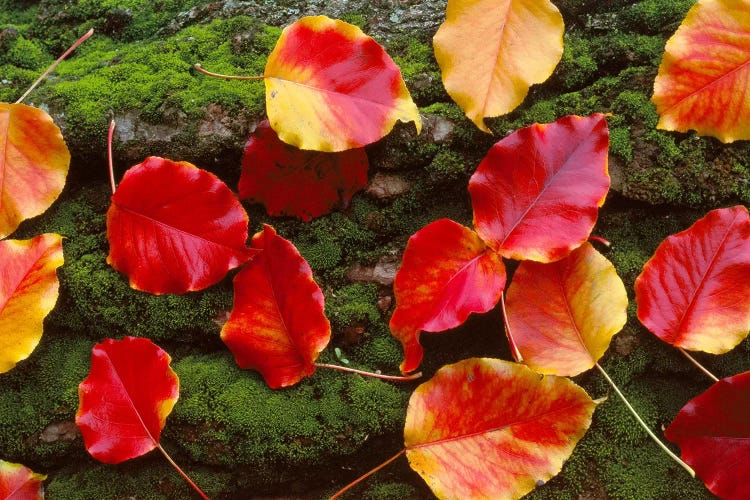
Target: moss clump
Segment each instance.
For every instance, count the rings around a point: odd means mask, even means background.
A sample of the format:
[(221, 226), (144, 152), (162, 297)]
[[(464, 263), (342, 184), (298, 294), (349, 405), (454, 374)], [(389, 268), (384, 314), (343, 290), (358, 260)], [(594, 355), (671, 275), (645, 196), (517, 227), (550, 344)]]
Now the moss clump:
[(340, 331), (355, 325), (371, 326), (377, 330), (381, 330), (383, 325), (379, 310), (376, 305), (378, 299), (376, 286), (371, 283), (356, 283), (337, 290), (326, 298), (326, 313), (335, 331)]
[[(87, 467), (83, 468), (78, 464), (69, 466), (51, 476), (46, 483), (46, 498), (71, 500), (136, 498), (146, 500), (164, 500), (178, 498), (191, 498), (195, 493), (168, 463), (158, 453), (115, 465), (84, 462)], [(231, 475), (225, 472), (192, 468), (183, 463), (181, 466), (185, 471), (207, 495), (215, 497), (229, 490)], [(165, 448), (169, 449), (169, 445), (165, 443)]]
[(628, 6), (618, 14), (618, 24), (623, 30), (641, 33), (670, 33), (674, 31), (685, 16), (690, 8), (695, 4), (695, 0), (643, 0), (636, 3), (628, 2)]
[(336, 457), (348, 456), (365, 446), (366, 441), (380, 435), (396, 431), (404, 424), (406, 393), (381, 381), (319, 369), (313, 376), (286, 390), (270, 390), (257, 373), (239, 370), (227, 354), (188, 356), (175, 363), (174, 368), (181, 380), (181, 399), (176, 406), (165, 434), (179, 441), (190, 457), (203, 463), (233, 466), (249, 465), (256, 480), (266, 484), (272, 484), (286, 480), (304, 466), (313, 484), (318, 468)]
[(399, 500), (409, 498), (415, 498), (417, 494), (416, 488), (409, 484), (393, 482), (378, 482), (368, 487), (361, 498), (368, 500)]
[(50, 467), (85, 453), (80, 441), (60, 440), (48, 443), (40, 438), (47, 425), (64, 422), (72, 424), (78, 404), (77, 387), (88, 371), (90, 354), (93, 343), (89, 340), (52, 333), (47, 329), (39, 345), (28, 359), (21, 362), (12, 370), (0, 375), (0, 418), (4, 424), (0, 427), (0, 447), (6, 460), (39, 464), (43, 467)]
[(590, 44), (579, 36), (570, 33), (566, 33), (564, 39), (564, 50), (562, 58), (555, 72), (555, 79), (560, 82), (562, 90), (576, 90), (591, 82), (595, 77), (599, 67), (591, 53)]
[(439, 151), (435, 156), (426, 169), (431, 181), (435, 183), (451, 183), (462, 179), (467, 181), (465, 161), (461, 155), (447, 148)]
[(397, 37), (388, 44), (387, 50), (400, 70), (414, 101), (420, 106), (425, 106), (440, 101), (450, 101), (445, 91), (442, 83), (440, 70), (435, 59), (433, 50), (430, 45), (408, 37)]

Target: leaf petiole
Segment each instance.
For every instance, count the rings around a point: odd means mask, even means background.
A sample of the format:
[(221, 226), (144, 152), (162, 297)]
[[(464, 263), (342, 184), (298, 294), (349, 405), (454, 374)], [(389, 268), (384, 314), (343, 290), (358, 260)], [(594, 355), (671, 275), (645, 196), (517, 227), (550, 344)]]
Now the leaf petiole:
[(687, 352), (682, 348), (678, 347), (678, 350), (695, 366), (701, 371), (715, 382), (719, 382), (719, 378), (714, 375)]
[(253, 81), (258, 80), (264, 80), (265, 76), (262, 75), (258, 76), (246, 76), (226, 75), (213, 72), (206, 70), (202, 67), (200, 63), (197, 63), (193, 66), (196, 70), (208, 76), (230, 80), (249, 80)]
[(176, 470), (191, 487), (200, 495), (203, 500), (211, 500), (191, 479), (174, 461), (164, 449), (161, 445), (157, 443), (157, 448), (163, 455), (167, 460)]
[(655, 435), (630, 404), (611, 378), (608, 375), (598, 363), (595, 363), (596, 367), (604, 377), (639, 423), (654, 441), (658, 445), (676, 462), (680, 465), (693, 477), (695, 477), (695, 471), (687, 464), (676, 455)]
[(114, 195), (116, 187), (114, 176), (113, 159), (112, 148), (113, 136), (116, 125), (114, 119), (112, 119), (109, 126), (108, 133), (108, 158), (109, 174), (112, 192)]
[(423, 373), (419, 372), (405, 376), (393, 376), (359, 370), (352, 368), (336, 365), (321, 363), (315, 363), (316, 368), (325, 368), (348, 372), (380, 379), (394, 381), (409, 381), (417, 379), (421, 377)]
[(81, 37), (54, 62), (46, 70), (31, 86), (15, 103), (20, 104), (38, 85), (41, 81), (45, 79), (48, 74), (56, 68), (58, 64), (68, 56), (72, 52), (85, 41), (93, 35), (94, 29), (92, 28)]
[(523, 357), (518, 349), (511, 332), (506, 309), (505, 296), (505, 291), (503, 291), (500, 299), (503, 316), (503, 320), (507, 337), (512, 351), (513, 356), (517, 362), (522, 363), (523, 361)]

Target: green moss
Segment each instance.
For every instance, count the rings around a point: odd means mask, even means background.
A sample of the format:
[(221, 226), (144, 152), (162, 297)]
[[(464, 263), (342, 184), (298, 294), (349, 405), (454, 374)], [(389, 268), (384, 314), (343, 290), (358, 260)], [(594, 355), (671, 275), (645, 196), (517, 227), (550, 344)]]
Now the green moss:
[(632, 3), (621, 11), (618, 17), (618, 24), (623, 30), (648, 33), (655, 33), (662, 32), (669, 33), (673, 32), (685, 16), (688, 10), (695, 4), (695, 0), (643, 0)]
[(640, 123), (645, 129), (655, 129), (658, 119), (658, 115), (655, 107), (648, 96), (641, 91), (625, 90), (619, 94), (612, 104), (612, 110), (614, 113), (621, 114), (626, 117), (629, 121)]
[(0, 376), (0, 419), (4, 423), (0, 428), (0, 447), (6, 460), (32, 462), (49, 466), (85, 453), (80, 441), (60, 441), (46, 444), (39, 436), (49, 424), (64, 422), (72, 423), (78, 403), (77, 386), (85, 377), (88, 370), (92, 342), (81, 338), (72, 338), (52, 333), (47, 328), (39, 345), (27, 360), (21, 362), (12, 370)]
[(227, 354), (202, 356), (189, 356), (175, 363), (174, 368), (181, 380), (181, 400), (176, 406), (167, 435), (180, 439), (186, 452), (194, 459), (204, 463), (232, 465), (252, 465), (263, 482), (283, 481), (286, 470), (292, 472), (301, 465), (315, 467), (334, 457), (347, 456), (362, 448), (373, 436), (395, 431), (403, 424), (406, 394), (393, 386), (379, 381), (320, 369), (311, 377), (288, 389), (271, 391), (255, 372), (239, 370)]
[(427, 171), (432, 182), (439, 183), (448, 183), (455, 182), (461, 179), (467, 180), (465, 161), (461, 155), (447, 148), (439, 151), (435, 156), (427, 167)]
[(376, 285), (372, 283), (357, 283), (336, 290), (335, 294), (330, 294), (326, 299), (326, 314), (332, 324), (334, 331), (341, 331), (348, 327), (356, 325), (372, 326), (377, 329), (382, 329), (382, 321), (376, 305), (378, 298)]
[(416, 489), (410, 484), (391, 482), (378, 482), (368, 487), (361, 498), (368, 500), (399, 500), (416, 497)]
[[(140, 119), (154, 123), (172, 123), (179, 114), (201, 118), (208, 103), (220, 104), (230, 112), (243, 111), (260, 115), (264, 107), (264, 86), (260, 83), (230, 82), (197, 74), (191, 68), (198, 61), (211, 70), (231, 74), (262, 74), (269, 48), (281, 32), (277, 29), (262, 26), (252, 19), (240, 16), (229, 20), (218, 20), (205, 25), (189, 27), (168, 38), (148, 42), (128, 44), (97, 36), (82, 46), (74, 57), (62, 63), (57, 70), (59, 80), (49, 82), (38, 91), (49, 100), (50, 104), (64, 111), (68, 142), (88, 150), (103, 150), (107, 124), (111, 115), (136, 110)], [(233, 44), (233, 36), (241, 40)]]
[[(86, 467), (81, 469), (80, 464), (68, 466), (50, 477), (46, 483), (46, 498), (64, 500), (113, 499), (136, 498), (146, 500), (164, 500), (178, 498), (191, 498), (195, 493), (168, 463), (159, 455), (155, 453), (146, 457), (115, 465), (109, 464), (85, 463)], [(181, 465), (201, 489), (210, 496), (217, 496), (222, 492), (229, 490), (229, 482), (231, 475), (225, 472), (194, 469), (183, 463)]]
[(571, 33), (566, 33), (564, 40), (564, 50), (562, 58), (555, 72), (554, 76), (561, 84), (562, 90), (574, 90), (580, 88), (594, 79), (598, 70), (598, 66), (591, 53), (590, 44), (579, 35)]
[(440, 70), (435, 59), (432, 47), (426, 43), (407, 37), (398, 37), (389, 42), (387, 50), (400, 70), (414, 101), (421, 107), (439, 101), (449, 101), (442, 84)]
[(0, 54), (0, 65), (12, 65), (22, 69), (35, 70), (37, 71), (47, 66), (52, 62), (52, 58), (47, 54), (41, 44), (35, 40), (29, 40), (20, 35), (14, 40), (3, 45), (3, 50)]
[(615, 128), (610, 128), (610, 151), (618, 156), (627, 162), (633, 161), (633, 147), (631, 141), (631, 136), (630, 127), (617, 127)]

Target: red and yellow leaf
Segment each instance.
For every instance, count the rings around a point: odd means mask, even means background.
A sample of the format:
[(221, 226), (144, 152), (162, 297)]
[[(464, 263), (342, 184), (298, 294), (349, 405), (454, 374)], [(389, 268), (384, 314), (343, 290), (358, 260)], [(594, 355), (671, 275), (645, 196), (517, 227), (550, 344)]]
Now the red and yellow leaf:
[(744, 500), (750, 497), (750, 483), (747, 479), (750, 475), (750, 372), (746, 372), (719, 381), (685, 405), (665, 431), (666, 438), (678, 445), (681, 450), (681, 458), (692, 467), (711, 492), (725, 500)]
[(506, 258), (550, 262), (562, 258), (586, 241), (594, 225), (609, 188), (608, 155), (609, 135), (605, 118), (599, 113), (588, 117), (568, 116), (550, 124), (537, 124), (518, 130), (494, 145), (470, 179), (469, 186), (474, 212), (474, 223), (476, 231), (487, 244)]
[(106, 339), (92, 348), (91, 368), (88, 376), (79, 386), (79, 406), (75, 421), (81, 432), (86, 448), (93, 457), (105, 463), (117, 463), (140, 456), (159, 446), (160, 434), (179, 396), (179, 379), (169, 365), (171, 358), (166, 352), (146, 338), (125, 337), (121, 341)]
[(614, 335), (621, 330), (627, 320), (627, 292), (613, 265), (587, 242), (563, 259), (547, 264), (526, 261), (521, 263), (515, 272), (506, 296), (506, 319), (512, 339), (525, 364), (538, 373), (566, 376), (574, 376), (591, 368), (607, 350)]
[(131, 287), (154, 294), (179, 293), (203, 289), (223, 279), (227, 272), (249, 260), (257, 251), (247, 249), (248, 217), (237, 198), (225, 184), (213, 174), (185, 162), (176, 162), (156, 157), (149, 157), (144, 162), (129, 169), (112, 197), (112, 203), (107, 214), (107, 233), (111, 249), (106, 262), (129, 277)]
[(0, 241), (0, 373), (10, 370), (18, 362), (28, 357), (40, 341), (43, 331), (43, 320), (54, 307), (58, 297), (59, 283), (55, 270), (63, 264), (62, 238), (56, 234), (43, 234), (29, 240), (8, 240)]
[(407, 122), (414, 121), (418, 132), (421, 128), (421, 119), (417, 108), (411, 98), (397, 66), (380, 45), (354, 25), (322, 16), (303, 18), (284, 29), (276, 46), (269, 56), (264, 73), (266, 89), (266, 106), (271, 125), (282, 141), (298, 148), (332, 152), (361, 147), (376, 141), (388, 134), (397, 121)]
[(252, 247), (264, 251), (237, 274), (234, 281), (234, 305), (229, 319), (222, 328), (221, 337), (232, 352), (238, 365), (243, 369), (250, 368), (260, 371), (269, 386), (275, 388), (293, 385), (316, 370), (314, 363), (320, 352), (329, 343), (331, 332), (330, 324), (324, 313), (324, 300), (323, 293), (313, 279), (311, 268), (291, 242), (279, 236), (271, 226), (264, 225), (264, 229), (252, 238)]
[(660, 116), (658, 128), (684, 132), (692, 129), (703, 135), (713, 136), (726, 143), (743, 139), (750, 139), (750, 101), (747, 96), (750, 83), (750, 0), (700, 0), (691, 9), (677, 31), (668, 41), (654, 86), (653, 101)]
[(654, 334), (666, 342), (680, 348), (719, 354), (729, 351), (746, 337), (750, 329), (750, 216), (744, 206), (712, 210), (687, 230), (671, 236), (662, 242), (653, 256), (645, 265), (635, 284), (638, 319)]
[(0, 103), (0, 238), (4, 238), (13, 232), (23, 220), (36, 216), (44, 212), (57, 198), (64, 187), (70, 161), (70, 154), (59, 129), (48, 114), (40, 109), (20, 104)]
[(410, 238), (403, 256), (402, 264), (395, 278), (394, 287), (396, 307), (389, 324), (393, 335), (401, 341), (405, 352), (405, 359), (401, 366), (402, 372), (407, 373), (416, 369), (420, 364), (423, 352), (419, 340), (419, 331), (438, 332), (456, 327), (464, 322), (471, 313), (483, 313), (493, 308), (499, 300), (506, 281), (505, 267), (500, 256), (486, 246), (475, 232), (449, 219), (440, 219), (421, 229)]
[(238, 186), (240, 198), (264, 204), (268, 213), (273, 216), (286, 215), (294, 216), (306, 221), (330, 212), (337, 205), (347, 206), (353, 195), (367, 184), (368, 159), (364, 149), (358, 148), (336, 153), (329, 153), (297, 149), (282, 142), (270, 126), (269, 121), (263, 120), (246, 143), (242, 163), (242, 170)]
[(500, 360), (474, 358), (441, 368), (431, 380), (419, 386), (412, 395), (408, 407), (404, 433), (407, 457), (412, 468), (422, 476), (438, 498), (485, 499), (519, 498), (556, 475), (590, 425), (595, 404), (585, 391), (566, 378), (539, 375), (523, 365)]
[(44, 496), (42, 483), (46, 479), (46, 475), (38, 474), (23, 465), (0, 460), (0, 498), (7, 500), (43, 500)]
[(547, 81), (562, 56), (564, 23), (560, 11), (548, 0), (448, 0), (446, 18), (434, 37), (433, 44), (437, 61), (441, 69), (444, 86), (450, 95), (480, 129), (489, 133), (483, 118), (504, 115), (516, 108), (525, 98), (531, 85)]

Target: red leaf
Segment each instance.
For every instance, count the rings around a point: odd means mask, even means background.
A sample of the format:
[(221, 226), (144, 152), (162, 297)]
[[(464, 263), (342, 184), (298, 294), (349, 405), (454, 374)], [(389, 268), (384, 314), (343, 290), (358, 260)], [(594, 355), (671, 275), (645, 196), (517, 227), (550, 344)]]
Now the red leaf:
[(179, 379), (169, 365), (172, 358), (163, 350), (146, 338), (126, 337), (120, 341), (106, 339), (92, 349), (91, 369), (89, 375), (79, 386), (79, 407), (76, 416), (76, 422), (82, 434), (86, 448), (93, 457), (105, 463), (117, 463), (145, 454), (158, 446), (161, 432), (167, 418), (179, 396)]
[(419, 386), (410, 397), (404, 432), (407, 457), (412, 468), (419, 473), (439, 498), (480, 499), (519, 498), (558, 473), (580, 439), (589, 427), (596, 404), (584, 390), (568, 379), (554, 376), (541, 376), (522, 365), (501, 360), (473, 358), (442, 367), (431, 380)]
[(400, 70), (380, 45), (354, 25), (322, 16), (303, 17), (284, 29), (273, 51), (269, 55), (264, 73), (266, 90), (266, 107), (271, 125), (283, 141), (299, 148), (323, 151), (338, 151), (365, 146), (380, 139), (391, 131), (396, 121), (414, 121), (418, 132), (421, 128), (421, 118), (401, 76)]
[(185, 162), (176, 162), (156, 157), (151, 157), (127, 171), (115, 193), (107, 217), (107, 227), (110, 250), (107, 262), (130, 278), (131, 287), (155, 294), (178, 293), (203, 289), (221, 280), (228, 271), (244, 263), (256, 253), (247, 249), (248, 217), (238, 200), (225, 184), (214, 175)]
[(324, 313), (324, 298), (322, 292), (313, 279), (310, 267), (291, 242), (279, 236), (271, 226), (264, 225), (264, 229), (252, 238), (252, 247), (263, 251), (259, 256), (245, 266), (235, 277), (234, 305), (229, 319), (222, 328), (221, 337), (232, 352), (238, 365), (243, 369), (250, 368), (260, 371), (269, 386), (275, 388), (293, 385), (315, 371), (314, 363), (319, 353), (329, 343), (331, 331), (329, 322)]
[(470, 179), (469, 186), (474, 212), (474, 223), (477, 234), (505, 258), (546, 262), (558, 260), (583, 243), (591, 232), (610, 185), (607, 158), (609, 135), (604, 115), (595, 114), (588, 117), (568, 116), (550, 124), (536, 124), (519, 130), (495, 144)]
[(742, 500), (750, 498), (750, 431), (750, 371), (718, 381), (702, 394), (692, 400), (682, 408), (665, 432), (667, 439), (679, 445), (682, 453), (681, 458), (692, 467), (712, 493), (726, 500)]
[(239, 183), (239, 198), (265, 204), (269, 216), (290, 215), (306, 221), (330, 212), (338, 203), (346, 207), (354, 194), (367, 184), (368, 155), (361, 148), (335, 153), (301, 150), (283, 143), (270, 126), (268, 120), (263, 120), (246, 143), (242, 163), (242, 171)]
[(506, 278), (504, 265), (500, 256), (487, 247), (477, 234), (470, 229), (448, 219), (440, 219), (421, 229), (410, 238), (403, 256), (402, 264), (395, 278), (394, 287), (396, 308), (389, 324), (394, 336), (402, 342), (405, 352), (405, 359), (401, 366), (402, 372), (406, 373), (416, 369), (422, 358), (422, 349), (418, 339), (420, 331), (437, 332), (457, 327), (465, 321), (471, 313), (483, 313), (493, 308), (497, 303), (504, 287)]
[(46, 475), (37, 474), (30, 469), (20, 464), (12, 463), (0, 460), (0, 498), (7, 500), (41, 500), (44, 498), (42, 482), (46, 479)]
[(716, 354), (727, 352), (744, 339), (750, 330), (750, 218), (744, 206), (712, 210), (687, 230), (671, 236), (661, 243), (654, 255), (645, 265), (635, 284), (638, 318), (650, 331), (669, 344), (686, 349), (703, 351)]

